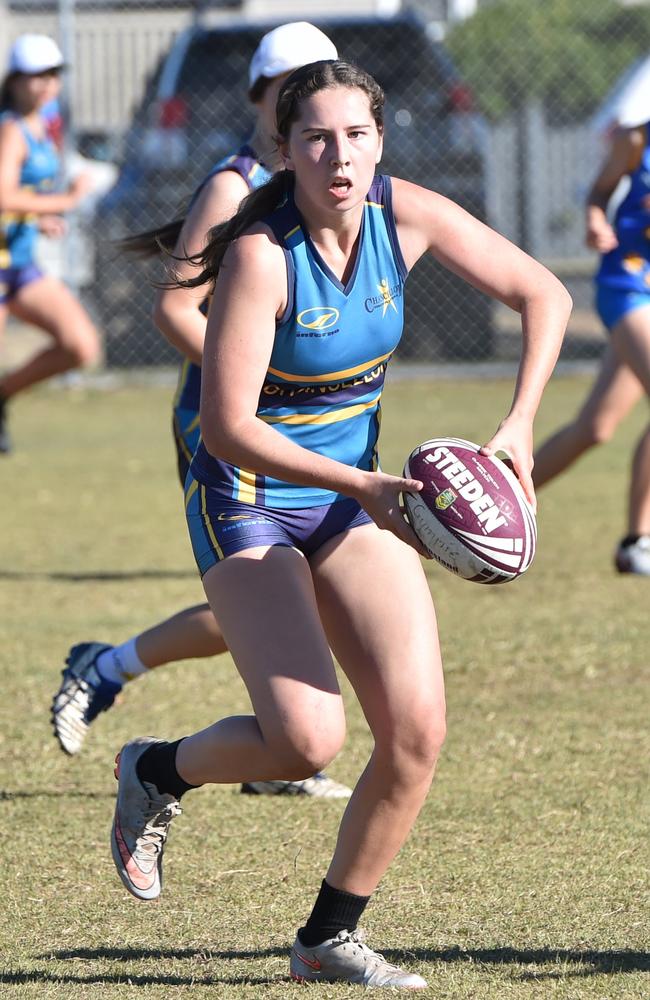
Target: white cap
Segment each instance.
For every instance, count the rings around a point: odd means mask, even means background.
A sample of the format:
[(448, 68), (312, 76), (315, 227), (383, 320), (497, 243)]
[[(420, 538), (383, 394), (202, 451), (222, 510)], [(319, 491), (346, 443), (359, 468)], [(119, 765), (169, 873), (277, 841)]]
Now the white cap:
[(650, 56), (643, 56), (624, 72), (590, 121), (591, 127), (598, 133), (607, 137), (613, 128), (619, 126), (625, 128), (633, 128), (650, 121)]
[(256, 82), (262, 77), (271, 79), (315, 61), (338, 59), (337, 49), (328, 37), (315, 26), (307, 22), (301, 21), (281, 25), (263, 36), (252, 58), (249, 69), (249, 87), (253, 87)]
[(61, 51), (55, 41), (48, 36), (36, 34), (23, 34), (16, 39), (10, 51), (8, 73), (38, 74), (50, 69), (55, 69), (63, 67), (64, 59)]

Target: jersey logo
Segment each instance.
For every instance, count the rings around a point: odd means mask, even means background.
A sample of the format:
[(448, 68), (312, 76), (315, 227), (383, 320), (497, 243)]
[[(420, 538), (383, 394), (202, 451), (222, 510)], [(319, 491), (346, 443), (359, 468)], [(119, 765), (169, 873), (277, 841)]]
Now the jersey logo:
[(367, 312), (371, 313), (380, 308), (382, 309), (382, 318), (384, 318), (389, 307), (398, 312), (397, 306), (394, 300), (402, 295), (401, 283), (399, 281), (392, 287), (389, 286), (388, 279), (384, 277), (380, 280), (378, 285), (376, 286), (381, 295), (373, 296), (366, 299), (364, 305)]
[(623, 267), (629, 272), (634, 273), (638, 273), (642, 271), (645, 262), (643, 258), (634, 254), (626, 256), (623, 260)]
[(331, 307), (311, 307), (302, 311), (297, 317), (297, 322), (301, 327), (312, 330), (325, 330), (335, 325), (339, 318), (340, 312), (335, 308)]
[(397, 309), (393, 297), (393, 293), (389, 288), (387, 278), (381, 279), (378, 287), (383, 299), (382, 317), (384, 317), (389, 306), (393, 308), (397, 313)]

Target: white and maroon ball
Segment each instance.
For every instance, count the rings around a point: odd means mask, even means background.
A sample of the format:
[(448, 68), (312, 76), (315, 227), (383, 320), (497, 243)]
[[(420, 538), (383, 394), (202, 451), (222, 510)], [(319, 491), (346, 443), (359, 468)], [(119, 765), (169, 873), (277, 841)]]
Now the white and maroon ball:
[(508, 466), (498, 458), (480, 455), (478, 445), (462, 439), (438, 438), (423, 443), (410, 454), (404, 469), (404, 476), (423, 481), (423, 490), (416, 494), (404, 494), (404, 503), (409, 522), (432, 557), (456, 575), (476, 583), (492, 584), (510, 581), (524, 573), (533, 560), (536, 544), (536, 524), (534, 514), (517, 478)]

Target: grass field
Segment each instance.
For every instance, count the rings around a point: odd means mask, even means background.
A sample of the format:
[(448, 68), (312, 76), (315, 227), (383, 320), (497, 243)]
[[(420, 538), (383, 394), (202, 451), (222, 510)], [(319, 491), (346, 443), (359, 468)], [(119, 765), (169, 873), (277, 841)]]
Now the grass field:
[[(166, 853), (166, 889), (159, 903), (138, 905), (123, 889), (113, 869), (108, 842), (114, 795), (113, 756), (124, 740), (140, 733), (178, 737), (231, 712), (247, 711), (247, 697), (228, 658), (165, 668), (129, 685), (119, 708), (99, 718), (79, 759), (65, 758), (49, 731), (48, 708), (68, 646), (83, 639), (118, 641), (202, 596), (185, 532), (169, 434), (169, 390), (132, 387), (113, 391), (44, 389), (20, 400), (12, 414), (17, 453), (1, 462), (3, 529), (0, 587), (4, 696), (0, 704), (1, 996), (21, 998), (281, 998), (304, 995), (287, 977), (287, 950), (327, 867), (342, 804), (244, 797), (229, 788), (205, 789), (187, 796)], [(411, 839), (389, 872), (364, 918), (372, 944), (429, 978), (428, 996), (450, 1000), (614, 1000), (649, 996), (650, 946), (648, 891), (648, 617), (650, 581), (615, 576), (610, 557), (624, 524), (625, 492), (632, 443), (647, 414), (639, 409), (611, 444), (540, 494), (538, 557), (527, 577), (507, 587), (482, 588), (457, 580), (434, 564), (427, 568), (439, 616), (448, 687), (449, 731), (436, 782)], [(448, 434), (486, 440), (509, 401), (510, 381), (400, 382), (386, 390), (383, 424), (383, 467), (397, 472), (410, 448), (427, 437)], [(353, 784), (370, 750), (369, 733), (346, 686), (349, 728), (347, 745), (329, 772)], [(587, 382), (573, 377), (551, 383), (537, 424), (539, 439), (571, 413)], [(312, 987), (319, 999), (360, 996), (358, 987)]]

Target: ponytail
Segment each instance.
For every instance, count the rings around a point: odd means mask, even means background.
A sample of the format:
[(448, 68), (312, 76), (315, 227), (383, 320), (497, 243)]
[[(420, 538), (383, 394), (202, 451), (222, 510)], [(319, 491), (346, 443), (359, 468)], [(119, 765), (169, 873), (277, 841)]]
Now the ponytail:
[(115, 241), (115, 245), (121, 250), (141, 259), (146, 259), (163, 254), (169, 256), (173, 256), (173, 250), (177, 242), (185, 222), (185, 218), (181, 218), (157, 228), (125, 237), (119, 240)]
[(250, 227), (264, 218), (282, 203), (293, 184), (293, 174), (285, 169), (272, 176), (267, 183), (251, 192), (241, 203), (237, 212), (232, 218), (210, 229), (206, 245), (201, 252), (181, 259), (185, 260), (201, 269), (195, 277), (183, 280), (176, 277), (172, 284), (177, 287), (195, 288), (208, 283), (214, 283), (229, 245)]

